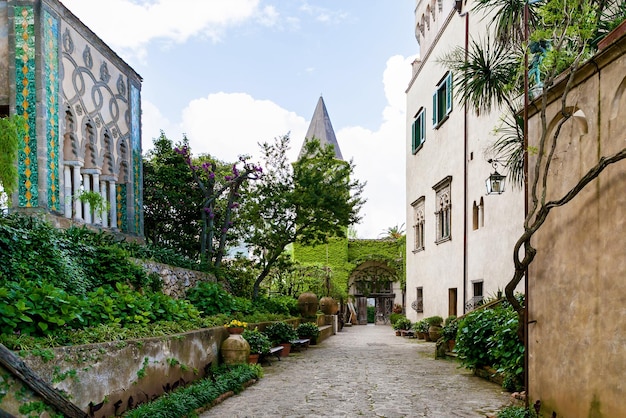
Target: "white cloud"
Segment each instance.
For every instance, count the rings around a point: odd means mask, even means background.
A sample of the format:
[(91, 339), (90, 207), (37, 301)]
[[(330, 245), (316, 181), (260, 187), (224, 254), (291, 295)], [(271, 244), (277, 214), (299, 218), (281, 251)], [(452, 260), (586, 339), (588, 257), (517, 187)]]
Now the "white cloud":
[(360, 238), (376, 238), (389, 227), (406, 223), (405, 198), (405, 155), (406, 127), (405, 112), (406, 104), (405, 91), (411, 75), (411, 63), (414, 57), (394, 56), (388, 59), (383, 76), (383, 81), (387, 104), (383, 112), (383, 124), (374, 132), (361, 127), (348, 127), (336, 132), (344, 157), (353, 159), (356, 166), (354, 175), (362, 181), (367, 181), (363, 196), (368, 200), (362, 210), (363, 220), (356, 228)]
[(142, 148), (145, 154), (147, 150), (152, 148), (154, 138), (159, 138), (161, 129), (165, 133), (167, 137), (175, 143), (182, 139), (182, 131), (180, 125), (175, 124), (166, 118), (154, 104), (146, 100), (142, 100)]
[(247, 20), (256, 19), (268, 26), (278, 19), (277, 11), (272, 7), (259, 8), (259, 0), (157, 0), (139, 3), (131, 0), (63, 0), (64, 4), (92, 30), (116, 51), (130, 51), (134, 55), (143, 56), (147, 44), (156, 39), (181, 43), (194, 36), (205, 36), (217, 42), (228, 27), (239, 25)]
[(194, 154), (207, 153), (226, 161), (235, 161), (240, 154), (247, 154), (259, 159), (259, 142), (270, 142), (276, 137), (290, 133), (292, 141), (292, 156), (297, 156), (308, 126), (306, 120), (294, 113), (284, 109), (269, 100), (257, 100), (245, 93), (220, 93), (211, 94), (207, 97), (191, 101), (182, 113), (182, 128), (190, 141), (191, 148)]

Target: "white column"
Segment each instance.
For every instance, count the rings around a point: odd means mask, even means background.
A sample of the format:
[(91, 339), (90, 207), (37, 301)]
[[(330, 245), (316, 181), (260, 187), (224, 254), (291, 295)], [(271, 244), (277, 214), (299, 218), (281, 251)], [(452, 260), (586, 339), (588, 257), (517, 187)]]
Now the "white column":
[[(85, 223), (90, 224), (92, 223), (92, 217), (90, 205), (87, 201), (83, 203), (84, 207), (84, 219)], [(83, 177), (83, 182), (84, 192), (88, 192), (92, 191), (91, 186), (90, 175), (84, 172)]]
[[(93, 182), (92, 187), (93, 187), (92, 191), (95, 193), (100, 194), (100, 178), (99, 180), (100, 175), (98, 173), (94, 173), (93, 175), (92, 173), (92, 180)], [(101, 220), (101, 211), (97, 210), (96, 211), (94, 207), (93, 213), (94, 221), (93, 219), (94, 224), (100, 225), (102, 221)]]
[(71, 166), (65, 164), (64, 169), (64, 216), (69, 219), (72, 217), (72, 200), (73, 196), (72, 191), (72, 179)]
[(113, 229), (117, 229), (117, 216), (116, 209), (117, 205), (116, 198), (116, 185), (115, 181), (109, 181), (109, 202), (110, 220), (111, 218), (110, 227)]
[(80, 166), (73, 166), (72, 168), (74, 181), (73, 184), (73, 189), (72, 198), (74, 198), (74, 203), (75, 220), (83, 220), (82, 209), (82, 205), (81, 201), (77, 197), (80, 192), (81, 179), (80, 170)]
[(100, 194), (105, 205), (102, 209), (101, 213), (102, 225), (104, 227), (108, 227), (108, 219), (107, 204), (110, 204), (107, 202), (108, 198), (108, 194), (107, 181), (101, 179), (100, 184)]

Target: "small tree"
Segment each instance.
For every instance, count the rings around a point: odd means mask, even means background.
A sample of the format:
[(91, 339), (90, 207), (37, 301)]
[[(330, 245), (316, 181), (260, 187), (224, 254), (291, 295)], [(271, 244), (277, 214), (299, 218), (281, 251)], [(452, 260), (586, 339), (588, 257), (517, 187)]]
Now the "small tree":
[(361, 196), (363, 184), (357, 181), (350, 180), (354, 167), (352, 163), (335, 160), (333, 146), (322, 147), (317, 139), (305, 142), (304, 153), (296, 163), (289, 164), (286, 154), (289, 148), (289, 135), (275, 139), (274, 144), (266, 143), (261, 144), (266, 170), (262, 179), (250, 185), (241, 215), (245, 217), (244, 227), (240, 231), (245, 242), (251, 246), (257, 258), (259, 274), (254, 284), (254, 298), (258, 297), (261, 284), (281, 257), (286, 246), (297, 241), (306, 244), (325, 243), (331, 236), (344, 236), (349, 225), (356, 223), (361, 219), (357, 213), (364, 202)]
[[(217, 169), (219, 164), (208, 156), (198, 161), (192, 160), (190, 147), (186, 143), (181, 147), (174, 150), (183, 157), (192, 174), (194, 180), (202, 194), (201, 207), (201, 217), (200, 252), (202, 260), (207, 262), (216, 268), (220, 266), (225, 250), (228, 230), (233, 226), (233, 211), (239, 207), (238, 200), (240, 196), (239, 192), (243, 183), (249, 180), (259, 180), (262, 175), (262, 168), (248, 161), (247, 157), (242, 156), (237, 163), (232, 164), (231, 172), (220, 178)], [(216, 213), (218, 209), (218, 200), (225, 194), (226, 198), (221, 219), (216, 219)]]

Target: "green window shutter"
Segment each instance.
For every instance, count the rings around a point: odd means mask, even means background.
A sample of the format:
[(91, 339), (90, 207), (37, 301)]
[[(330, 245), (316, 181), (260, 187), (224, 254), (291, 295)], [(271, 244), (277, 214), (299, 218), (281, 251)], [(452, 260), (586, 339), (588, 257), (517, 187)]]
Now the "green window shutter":
[(417, 120), (413, 122), (411, 130), (412, 132), (412, 152), (415, 153), (417, 147), (417, 143), (416, 126)]
[(453, 97), (452, 94), (452, 74), (453, 73), (449, 72), (446, 78), (446, 91), (447, 95), (446, 100), (447, 98), (446, 109), (446, 114), (449, 114), (452, 110)]
[(421, 138), (421, 142), (422, 144), (425, 140), (425, 121), (426, 117), (425, 110), (423, 110), (420, 116), (420, 120)]
[(433, 114), (432, 116), (433, 126), (436, 126), (438, 122), (437, 115), (437, 100), (438, 92), (437, 89), (433, 95)]

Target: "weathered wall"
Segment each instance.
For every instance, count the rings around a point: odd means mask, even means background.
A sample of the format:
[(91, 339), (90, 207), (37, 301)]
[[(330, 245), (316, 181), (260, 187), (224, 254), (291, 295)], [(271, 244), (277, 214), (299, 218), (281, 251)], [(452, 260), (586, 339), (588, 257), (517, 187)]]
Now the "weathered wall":
[[(107, 417), (117, 414), (189, 382), (204, 377), (207, 369), (218, 364), (220, 344), (228, 337), (228, 331), (221, 326), (171, 336), (130, 341), (122, 341), (30, 351), (23, 360), (44, 380), (51, 383), (53, 387), (70, 395), (73, 403), (93, 417)], [(0, 393), (9, 392), (5, 397), (0, 397), (0, 408), (19, 417), (18, 407), (28, 402), (38, 400), (26, 391), (20, 390), (21, 384), (0, 366)]]
[[(626, 259), (626, 160), (608, 168), (569, 204), (553, 211), (532, 242), (539, 252), (530, 268), (529, 281), (529, 328), (530, 379), (529, 390), (531, 401), (541, 399), (544, 415), (556, 412), (558, 417), (611, 417), (626, 416), (626, 385), (623, 380), (626, 367)], [(585, 172), (595, 165), (600, 156), (612, 154), (626, 146), (625, 55), (626, 37), (598, 54), (592, 62), (582, 69), (579, 83), (568, 96), (567, 103), (575, 116), (565, 124), (559, 138), (560, 143), (549, 176), (548, 199), (555, 199), (571, 188)], [(547, 113), (551, 133), (556, 123), (560, 104), (558, 84)], [(533, 115), (530, 121), (529, 137), (532, 145), (538, 134), (538, 115)]]
[(135, 262), (143, 267), (148, 274), (156, 273), (161, 277), (163, 284), (162, 292), (167, 295), (176, 298), (184, 297), (187, 290), (193, 288), (198, 282), (205, 281), (216, 282), (216, 278), (210, 274), (197, 271), (174, 267), (168, 265), (146, 260), (135, 260)]

